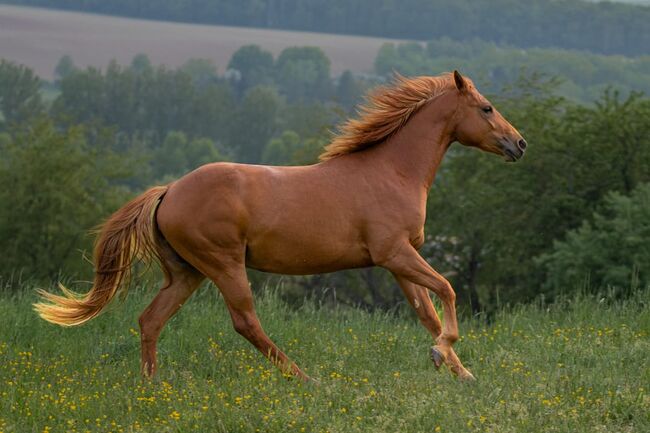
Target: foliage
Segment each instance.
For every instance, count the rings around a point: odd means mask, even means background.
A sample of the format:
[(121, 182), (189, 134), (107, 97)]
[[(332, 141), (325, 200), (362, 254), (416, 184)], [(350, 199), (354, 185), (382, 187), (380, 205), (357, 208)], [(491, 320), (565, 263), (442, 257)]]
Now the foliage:
[(66, 76), (74, 72), (77, 68), (74, 63), (73, 59), (68, 55), (64, 55), (57, 64), (55, 68), (55, 78), (57, 81)]
[(161, 146), (156, 150), (151, 158), (154, 174), (158, 180), (167, 177), (173, 179), (177, 178), (197, 168), (202, 165), (213, 162), (227, 161), (229, 159), (222, 154), (214, 143), (209, 138), (195, 138), (190, 141), (183, 132), (171, 131), (166, 136)]
[(481, 40), (524, 47), (558, 47), (612, 54), (637, 55), (650, 54), (650, 7), (608, 2), (529, 0), (523, 1), (501, 0), (486, 1), (470, 0), (387, 0), (379, 3), (373, 0), (143, 0), (136, 2), (125, 0), (102, 1), (97, 0), (4, 0), (11, 3), (80, 10), (153, 19), (259, 27), (264, 27), (347, 34), (359, 34), (404, 39), (428, 40), (446, 36), (460, 41)]
[(503, 87), (517, 80), (522, 72), (542, 74), (562, 78), (556, 91), (568, 98), (585, 102), (590, 102), (601, 95), (606, 87), (611, 86), (627, 94), (633, 91), (643, 91), (650, 94), (650, 57), (626, 58), (619, 56), (606, 56), (567, 50), (544, 48), (532, 48), (523, 50), (514, 46), (499, 45), (483, 40), (475, 40), (459, 42), (445, 37), (425, 43), (386, 43), (380, 49), (375, 62), (375, 70), (379, 75), (388, 76), (397, 71), (408, 76), (414, 75), (433, 74), (454, 69), (458, 69), (470, 76), (480, 85), (484, 92), (498, 92)]
[(322, 139), (316, 138), (308, 138), (303, 142), (298, 134), (291, 130), (286, 130), (277, 138), (271, 139), (264, 151), (262, 158), (263, 163), (271, 165), (304, 165), (316, 163), (323, 148), (328, 142)]
[(3, 157), (0, 161), (0, 204), (0, 249), (3, 253), (3, 259), (0, 263), (0, 275), (9, 275), (14, 272), (21, 272), (35, 279), (54, 279), (62, 268), (78, 274), (88, 274), (90, 266), (82, 259), (82, 255), (87, 255), (91, 244), (88, 231), (127, 197), (128, 193), (111, 182), (126, 175), (120, 165), (121, 161), (109, 152), (91, 148), (87, 145), (82, 127), (74, 127), (59, 132), (48, 118), (37, 118), (13, 132), (8, 142), (3, 144), (0, 150)]
[(319, 47), (293, 47), (283, 50), (277, 60), (277, 81), (280, 91), (292, 102), (304, 102), (323, 99), (331, 93), (330, 68), (330, 61)]
[(32, 70), (24, 66), (14, 64), (3, 59), (0, 59), (0, 131), (6, 130), (8, 126), (21, 123), (43, 112), (44, 108), (41, 98), (40, 92), (41, 80), (36, 76)]
[(270, 52), (263, 50), (258, 45), (249, 45), (239, 48), (233, 55), (228, 65), (228, 70), (234, 74), (235, 86), (241, 96), (250, 88), (261, 85), (269, 85), (273, 83), (275, 70), (274, 60), (273, 56)]
[(605, 197), (603, 208), (581, 224), (577, 229), (569, 231), (563, 241), (555, 241), (553, 251), (541, 256), (539, 261), (547, 270), (547, 283), (554, 291), (560, 291), (565, 287), (583, 286), (588, 289), (594, 290), (607, 286), (613, 286), (625, 290), (650, 286), (650, 246), (647, 241), (650, 237), (650, 184), (646, 183), (638, 186), (628, 196), (615, 192), (610, 193)]
[(232, 110), (233, 103), (230, 88), (219, 82), (203, 83), (196, 74), (192, 75), (190, 64), (177, 70), (169, 70), (163, 67), (152, 68), (141, 60), (133, 62), (133, 66), (125, 68), (112, 61), (105, 73), (93, 68), (74, 72), (60, 79), (60, 94), (53, 104), (52, 111), (58, 118), (76, 123), (98, 123), (116, 127), (124, 133), (131, 134), (139, 132), (154, 133), (159, 139), (171, 131), (191, 132), (193, 136), (207, 137), (219, 142), (227, 133), (227, 112)]
[(246, 94), (233, 120), (232, 129), (233, 141), (236, 141), (239, 161), (251, 163), (260, 161), (265, 145), (275, 134), (277, 127), (276, 116), (280, 103), (276, 90), (268, 87), (255, 87)]
[(139, 378), (140, 341), (136, 319), (153, 294), (144, 289), (129, 296), (126, 303), (79, 328), (60, 328), (36, 319), (31, 309), (35, 292), (29, 286), (0, 297), (0, 428), (4, 431), (120, 431), (301, 432), (486, 432), (644, 432), (650, 430), (649, 370), (646, 356), (650, 350), (650, 292), (641, 291), (625, 302), (611, 302), (609, 298), (580, 298), (554, 305), (531, 306), (498, 314), (490, 325), (476, 321), (460, 323), (462, 339), (455, 346), (460, 357), (479, 379), (471, 385), (461, 384), (446, 371), (436, 371), (427, 354), (432, 339), (414, 317), (342, 308), (325, 310), (308, 301), (296, 312), (268, 293), (256, 300), (260, 317), (270, 336), (307, 372), (321, 381), (318, 387), (287, 380), (261, 355), (232, 329), (228, 311), (209, 286), (194, 296), (165, 327), (159, 345), (160, 377), (150, 382)]

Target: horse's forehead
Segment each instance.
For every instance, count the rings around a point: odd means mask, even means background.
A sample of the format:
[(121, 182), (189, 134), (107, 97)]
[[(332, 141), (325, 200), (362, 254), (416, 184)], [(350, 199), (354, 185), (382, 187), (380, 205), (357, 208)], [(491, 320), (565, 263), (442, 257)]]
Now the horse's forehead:
[(469, 86), (469, 87), (470, 92), (473, 96), (478, 102), (487, 102), (487, 98), (480, 92), (479, 93), (478, 89), (474, 86), (472, 82)]

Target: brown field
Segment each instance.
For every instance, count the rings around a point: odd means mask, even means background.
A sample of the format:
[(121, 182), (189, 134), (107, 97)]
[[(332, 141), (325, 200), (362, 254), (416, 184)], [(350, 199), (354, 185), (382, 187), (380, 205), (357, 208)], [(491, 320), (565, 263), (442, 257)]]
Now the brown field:
[(136, 53), (146, 53), (155, 64), (163, 64), (172, 67), (178, 66), (191, 58), (206, 58), (214, 61), (220, 73), (224, 72), (231, 55), (242, 45), (257, 44), (277, 55), (283, 49), (290, 46), (320, 46), (332, 61), (332, 73), (336, 75), (347, 69), (357, 72), (371, 72), (376, 54), (380, 46), (389, 39), (235, 27), (201, 25), (153, 21), (44, 9), (0, 5), (0, 57), (24, 64), (34, 69), (42, 78), (51, 79), (58, 61), (63, 55), (70, 54), (77, 66), (88, 66), (105, 67), (111, 59), (116, 59), (119, 63), (128, 64)]

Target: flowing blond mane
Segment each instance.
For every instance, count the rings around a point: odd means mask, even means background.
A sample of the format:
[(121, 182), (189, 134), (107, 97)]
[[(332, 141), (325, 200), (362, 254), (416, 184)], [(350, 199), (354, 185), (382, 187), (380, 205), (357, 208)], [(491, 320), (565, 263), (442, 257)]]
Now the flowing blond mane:
[(339, 132), (318, 158), (323, 161), (343, 155), (359, 151), (383, 141), (402, 127), (416, 111), (429, 101), (454, 87), (454, 81), (451, 72), (437, 76), (423, 76), (412, 78), (407, 78), (397, 74), (390, 85), (380, 87), (371, 92), (366, 98), (366, 103), (358, 108), (358, 117), (349, 119), (339, 127)]

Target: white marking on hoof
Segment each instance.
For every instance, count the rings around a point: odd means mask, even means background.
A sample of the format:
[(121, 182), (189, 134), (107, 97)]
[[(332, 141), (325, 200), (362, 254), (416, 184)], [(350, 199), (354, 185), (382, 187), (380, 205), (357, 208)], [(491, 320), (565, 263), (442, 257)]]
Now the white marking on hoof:
[(417, 297), (415, 297), (414, 300), (414, 308), (416, 308), (416, 309), (420, 307), (420, 303)]

